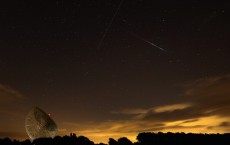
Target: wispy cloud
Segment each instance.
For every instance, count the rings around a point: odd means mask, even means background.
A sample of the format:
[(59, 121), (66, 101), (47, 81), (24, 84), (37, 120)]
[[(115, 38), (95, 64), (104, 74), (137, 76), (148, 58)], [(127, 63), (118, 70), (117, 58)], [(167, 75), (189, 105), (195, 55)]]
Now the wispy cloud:
[(191, 104), (185, 103), (181, 104), (175, 104), (163, 106), (157, 107), (154, 109), (154, 112), (158, 113), (165, 112), (171, 112), (177, 110), (182, 110), (191, 106)]
[(130, 119), (121, 120), (117, 120), (100, 122), (93, 122), (86, 124), (79, 123), (79, 124), (74, 123), (70, 124), (74, 128), (78, 128), (75, 132), (88, 136), (94, 140), (98, 140), (106, 142), (109, 137), (113, 136), (114, 138), (124, 136), (128, 136), (131, 140), (135, 141), (135, 137), (138, 132), (147, 131), (153, 131), (192, 132), (206, 132), (204, 133), (213, 132), (226, 132), (228, 127), (230, 126), (228, 121), (230, 118), (230, 111), (229, 113), (230, 105), (230, 75), (221, 75), (223, 76), (212, 77), (204, 79), (200, 79), (187, 83), (184, 87), (183, 97), (187, 99), (184, 103), (180, 103), (180, 100), (178, 100), (178, 104), (168, 104), (161, 106), (154, 106), (150, 108), (129, 108), (110, 112), (116, 115), (122, 114), (125, 115)]
[(2, 117), (16, 116), (20, 116), (21, 114), (20, 109), (18, 108), (20, 103), (24, 101), (25, 101), (26, 97), (24, 96), (18, 91), (8, 86), (0, 84), (0, 113)]
[(219, 125), (219, 127), (230, 127), (230, 122), (228, 122), (224, 121), (226, 122), (221, 122)]
[(26, 138), (25, 133), (20, 133), (24, 131), (24, 119), (25, 115), (24, 108), (26, 107), (25, 103), (26, 97), (25, 97), (18, 91), (8, 86), (0, 84), (0, 113), (1, 119), (0, 132), (0, 137), (7, 137), (19, 139), (24, 139)]
[(24, 99), (24, 96), (18, 91), (14, 89), (12, 89), (12, 88), (5, 85), (0, 84), (0, 103), (13, 102), (19, 100)]
[(154, 111), (153, 112), (151, 107), (147, 113), (141, 115), (143, 120), (148, 120), (165, 122), (180, 121), (180, 120), (197, 119), (203, 117), (213, 116), (226, 117), (230, 117), (229, 108), (230, 110), (230, 75), (222, 75), (224, 76), (211, 77), (209, 78), (196, 80), (186, 85), (185, 90), (183, 94), (186, 99), (186, 103), (178, 104), (171, 104), (164, 106), (156, 107)]

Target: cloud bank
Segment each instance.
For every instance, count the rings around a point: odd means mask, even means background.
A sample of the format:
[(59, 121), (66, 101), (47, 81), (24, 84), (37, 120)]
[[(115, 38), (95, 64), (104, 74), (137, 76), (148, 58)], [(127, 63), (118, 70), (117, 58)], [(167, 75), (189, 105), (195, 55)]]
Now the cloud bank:
[[(228, 132), (230, 128), (230, 78), (230, 74), (203, 79), (199, 79), (185, 84), (181, 93), (185, 101), (181, 103), (181, 100), (174, 104), (165, 104), (161, 106), (153, 106), (149, 108), (126, 108), (119, 110), (110, 111), (116, 119), (116, 115), (124, 115), (127, 119), (120, 119), (107, 120), (103, 122), (74, 122), (64, 121), (59, 124), (60, 129), (59, 135), (63, 135), (74, 131), (78, 135), (83, 135), (88, 137), (95, 142), (108, 142), (108, 138), (112, 137), (116, 139), (125, 136), (129, 138), (130, 140), (135, 141), (137, 133), (150, 131), (156, 132), (160, 131), (165, 132), (171, 131), (172, 132), (183, 132), (206, 133), (221, 133)], [(17, 91), (3, 85), (0, 85), (0, 103), (5, 104), (23, 99), (23, 96)], [(15, 115), (14, 112), (7, 110), (0, 109), (1, 114)], [(1, 132), (0, 136), (9, 135), (9, 132)], [(11, 136), (18, 135), (15, 133), (10, 133)]]
[(0, 84), (0, 103), (4, 103), (13, 102), (20, 100), (24, 98), (22, 94), (14, 89), (11, 88), (7, 86)]
[(76, 127), (73, 128), (78, 128), (78, 130), (75, 130), (77, 134), (81, 134), (85, 135), (94, 140), (101, 140), (105, 139), (104, 142), (108, 142), (105, 140), (112, 136), (119, 138), (119, 137), (126, 136), (135, 142), (135, 137), (138, 132), (150, 131), (177, 132), (184, 132), (207, 133), (222, 133), (227, 132), (230, 128), (229, 122), (230, 118), (230, 74), (225, 75), (203, 79), (200, 79), (187, 83), (183, 86), (184, 90), (182, 94), (186, 101), (184, 103), (180, 103), (178, 99), (178, 104), (166, 104), (162, 106), (154, 106), (150, 108), (125, 108), (121, 110), (117, 110), (110, 112), (116, 115), (122, 114), (130, 118), (126, 120), (115, 120), (96, 123), (87, 124)]

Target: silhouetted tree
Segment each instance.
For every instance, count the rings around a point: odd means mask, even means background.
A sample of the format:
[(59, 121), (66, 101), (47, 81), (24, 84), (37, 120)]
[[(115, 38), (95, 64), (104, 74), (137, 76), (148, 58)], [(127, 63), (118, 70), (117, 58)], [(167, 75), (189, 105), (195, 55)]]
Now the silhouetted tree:
[(11, 139), (7, 138), (5, 138), (1, 140), (0, 143), (2, 145), (11, 145), (12, 143)]
[(79, 136), (77, 139), (77, 144), (80, 145), (94, 145), (94, 143), (88, 139), (88, 138), (83, 136)]
[(58, 145), (62, 145), (63, 144), (63, 140), (61, 136), (55, 136), (53, 139), (53, 144)]
[(108, 144), (100, 143), (98, 144), (94, 144), (97, 145), (106, 145)]
[(22, 143), (22, 144), (19, 145), (32, 145), (31, 141), (28, 139), (26, 141), (25, 139)]
[[(229, 133), (223, 134), (201, 134), (187, 133), (189, 134), (181, 133), (170, 133), (172, 132), (165, 133), (159, 132), (157, 133), (148, 132), (144, 133), (139, 133), (137, 137), (138, 142), (133, 143), (128, 139), (125, 137), (119, 138), (117, 141), (111, 138), (109, 138), (109, 145), (161, 145), (230, 145), (230, 135)], [(31, 141), (29, 140), (22, 141), (12, 140), (8, 138), (0, 139), (0, 145), (96, 145), (86, 137), (82, 136), (77, 137), (76, 134), (72, 133), (71, 132), (70, 136), (62, 136), (64, 137), (57, 136), (53, 138), (43, 138), (35, 139), (31, 144)], [(98, 145), (107, 145), (103, 143), (102, 143), (96, 144)]]
[(133, 144), (128, 138), (124, 137), (118, 139), (118, 144), (121, 145), (133, 145)]
[(17, 140), (14, 139), (12, 143), (14, 145), (21, 145), (21, 142)]
[(117, 141), (112, 138), (109, 138), (109, 145), (119, 145)]
[(146, 133), (139, 133), (137, 137), (137, 139), (140, 144), (147, 145), (153, 145), (155, 140), (156, 136), (154, 133), (148, 132)]
[(34, 140), (33, 140), (32, 144), (39, 145), (51, 145), (52, 143), (52, 138), (39, 138)]

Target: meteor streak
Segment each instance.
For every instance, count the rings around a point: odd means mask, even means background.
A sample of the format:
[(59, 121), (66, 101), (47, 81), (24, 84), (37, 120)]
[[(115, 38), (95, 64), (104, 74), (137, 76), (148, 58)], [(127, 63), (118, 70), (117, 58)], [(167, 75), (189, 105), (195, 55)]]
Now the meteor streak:
[(109, 22), (109, 23), (104, 32), (100, 41), (99, 40), (99, 45), (98, 43), (97, 49), (101, 49), (100, 48), (104, 40), (106, 35), (107, 35), (108, 31), (110, 28), (115, 18), (118, 13), (121, 6), (124, 1), (125, 0), (121, 0), (116, 11), (115, 12), (113, 16)]
[(122, 28), (137, 38), (140, 39), (145, 42), (157, 48), (162, 51), (166, 52), (168, 51), (159, 46), (151, 42), (140, 36), (135, 33), (128, 30), (124, 28)]

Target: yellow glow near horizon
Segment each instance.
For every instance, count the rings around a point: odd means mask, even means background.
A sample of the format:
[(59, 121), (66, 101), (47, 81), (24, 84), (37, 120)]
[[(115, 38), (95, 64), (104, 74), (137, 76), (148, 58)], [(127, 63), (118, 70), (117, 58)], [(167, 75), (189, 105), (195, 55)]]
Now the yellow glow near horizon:
[[(120, 123), (122, 122), (104, 123), (98, 125), (98, 128), (86, 129), (85, 131), (84, 129), (77, 131), (72, 131), (78, 136), (82, 135), (87, 137), (96, 143), (104, 142), (102, 143), (108, 143), (109, 139), (109, 138), (118, 139), (121, 137), (126, 137), (133, 142), (137, 142), (136, 137), (140, 131), (137, 130), (143, 130), (147, 129), (149, 133), (150, 132), (175, 132), (196, 133), (224, 133), (228, 132), (222, 128), (217, 126), (222, 122), (227, 122), (230, 118), (224, 117), (215, 116), (211, 116), (209, 117), (205, 117), (199, 118), (196, 120), (188, 119), (190, 120), (185, 120), (170, 122), (166, 122), (164, 128), (161, 129), (156, 131), (157, 130), (148, 130), (149, 127), (143, 127), (137, 126), (137, 122), (126, 122)], [(209, 130), (208, 126), (213, 126), (213, 128)], [(65, 134), (69, 134), (71, 132), (64, 132)], [(136, 131), (132, 130), (136, 128)]]
[[(88, 138), (94, 142), (95, 143), (108, 143), (110, 137), (111, 138), (116, 139), (116, 140), (122, 137), (126, 137), (133, 142), (137, 142), (136, 138), (138, 134), (140, 129), (149, 129), (147, 128), (139, 128), (135, 125), (137, 124), (133, 122), (127, 123), (129, 122), (120, 123), (122, 122), (114, 122), (108, 125), (108, 123), (102, 123), (99, 128), (85, 129), (84, 131), (84, 129), (77, 131), (72, 131), (64, 129), (60, 129), (60, 132), (56, 135), (65, 136), (63, 135), (68, 135), (71, 133), (76, 133), (77, 137), (82, 135)], [(230, 118), (228, 117), (211, 116), (209, 117), (205, 117), (199, 118), (196, 120), (185, 120), (170, 122), (165, 123), (165, 128), (155, 131), (157, 130), (148, 130), (148, 132), (174, 132), (195, 133), (225, 133), (227, 132), (226, 128), (216, 127), (222, 122), (227, 122)], [(213, 128), (208, 130), (207, 126), (213, 126)], [(134, 128), (136, 128), (136, 131), (129, 132)], [(125, 125), (123, 126), (123, 128), (121, 124)], [(179, 126), (180, 127), (175, 127), (175, 126)], [(106, 128), (104, 127), (102, 126), (106, 126)], [(131, 126), (126, 126), (129, 125)]]
[[(203, 117), (193, 121), (189, 120), (184, 120), (172, 122), (169, 122), (165, 124), (165, 128), (162, 129), (157, 131), (154, 131), (148, 130), (151, 132), (158, 132), (158, 131), (165, 132), (176, 132), (195, 133), (224, 133), (227, 131), (218, 127), (217, 127), (221, 122), (225, 122), (229, 120), (230, 120), (230, 118), (228, 117), (211, 116), (209, 117)], [(117, 139), (121, 137), (126, 137), (132, 141), (132, 142), (136, 142), (136, 136), (137, 136), (139, 132), (138, 131), (129, 133), (131, 132), (125, 132), (125, 130), (120, 130), (123, 126), (119, 123), (117, 123), (113, 122), (115, 123), (110, 125), (113, 125), (107, 130), (102, 130), (98, 129), (93, 131), (94, 130), (89, 130), (81, 132), (77, 132), (83, 134), (88, 137), (92, 140), (97, 143), (101, 142), (108, 143), (108, 139), (111, 138)], [(213, 126), (215, 128), (210, 129), (206, 128), (209, 126)], [(128, 126), (134, 129), (135, 124), (136, 123), (133, 123), (134, 126)], [(138, 129), (136, 130), (141, 129), (143, 128), (137, 128)], [(175, 127), (175, 126), (179, 126), (180, 127)]]

